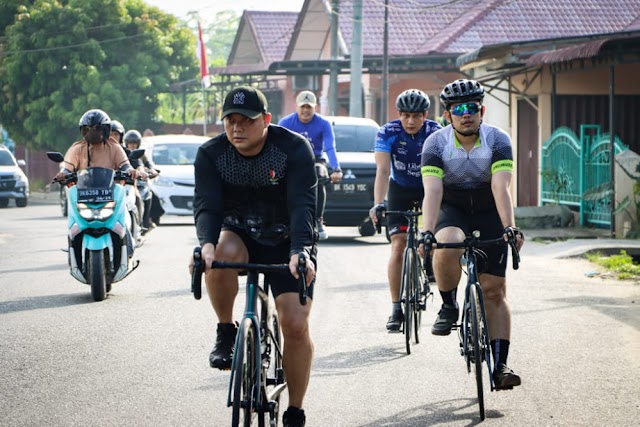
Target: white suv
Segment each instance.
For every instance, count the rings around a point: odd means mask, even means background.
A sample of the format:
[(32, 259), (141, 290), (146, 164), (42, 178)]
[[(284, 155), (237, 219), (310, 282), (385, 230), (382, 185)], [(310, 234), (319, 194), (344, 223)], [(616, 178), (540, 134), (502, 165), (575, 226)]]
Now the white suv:
[(8, 206), (10, 199), (15, 199), (16, 207), (26, 207), (29, 195), (29, 185), (27, 177), (20, 167), (26, 165), (25, 160), (16, 160), (12, 153), (5, 146), (0, 146), (0, 208), (4, 208)]

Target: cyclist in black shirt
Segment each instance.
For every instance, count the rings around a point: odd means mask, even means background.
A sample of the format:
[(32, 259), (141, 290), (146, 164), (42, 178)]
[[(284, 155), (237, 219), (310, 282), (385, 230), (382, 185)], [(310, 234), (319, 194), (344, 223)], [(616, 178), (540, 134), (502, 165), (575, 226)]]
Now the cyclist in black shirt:
[(282, 127), (270, 124), (271, 115), (267, 110), (267, 102), (263, 93), (251, 87), (239, 86), (225, 96), (222, 115), (225, 133), (218, 135), (200, 147), (195, 160), (195, 186), (194, 207), (195, 223), (205, 265), (205, 279), (209, 296), (218, 320), (216, 343), (209, 359), (211, 367), (230, 370), (236, 330), (233, 320), (233, 304), (238, 291), (238, 271), (210, 268), (212, 261), (267, 263), (289, 263), (291, 274), (272, 274), (270, 279), (285, 342), (283, 362), (289, 393), (289, 407), (284, 414), (284, 425), (303, 426), (305, 418), (302, 406), (309, 379), (313, 354), (313, 345), (309, 331), (309, 318), (311, 303), (300, 305), (297, 292), (297, 274), (298, 254), (304, 251), (307, 255), (307, 281), (309, 285), (309, 298), (313, 296), (313, 280), (315, 276), (315, 233), (314, 225), (317, 181), (313, 153), (309, 142), (301, 136)]

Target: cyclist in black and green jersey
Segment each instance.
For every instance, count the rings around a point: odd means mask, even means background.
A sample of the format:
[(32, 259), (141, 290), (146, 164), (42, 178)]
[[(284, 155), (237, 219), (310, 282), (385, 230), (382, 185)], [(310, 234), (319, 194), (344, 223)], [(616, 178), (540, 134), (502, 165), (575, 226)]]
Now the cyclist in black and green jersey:
[[(445, 110), (444, 117), (451, 124), (429, 136), (423, 146), (421, 165), (424, 189), (422, 238), (427, 246), (433, 242), (460, 242), (472, 231), (479, 230), (483, 239), (496, 238), (503, 234), (506, 227), (515, 227), (515, 218), (510, 189), (513, 167), (512, 147), (509, 135), (499, 128), (481, 122), (486, 108), (482, 105), (484, 90), (481, 84), (473, 80), (460, 79), (446, 85), (440, 95)], [(490, 340), (495, 362), (494, 377), (496, 389), (508, 389), (521, 384), (521, 378), (506, 365), (510, 342), (511, 322), (510, 309), (506, 300), (506, 286), (507, 244), (483, 248), (487, 255), (486, 263), (479, 270), (486, 309)], [(461, 275), (458, 261), (462, 250), (441, 250), (434, 253), (433, 262), (437, 284), (444, 303), (431, 331), (436, 335), (448, 335), (458, 319), (459, 311), (456, 299), (456, 291)], [(522, 246), (524, 237), (518, 232), (518, 249)]]

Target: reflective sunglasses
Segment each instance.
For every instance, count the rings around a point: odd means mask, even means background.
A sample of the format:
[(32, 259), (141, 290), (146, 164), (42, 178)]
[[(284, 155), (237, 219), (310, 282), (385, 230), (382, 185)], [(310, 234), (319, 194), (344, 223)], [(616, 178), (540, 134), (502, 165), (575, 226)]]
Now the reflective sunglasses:
[(473, 115), (479, 112), (481, 108), (480, 104), (474, 103), (466, 103), (464, 104), (459, 104), (455, 106), (450, 109), (451, 114), (458, 116), (462, 116), (466, 114)]

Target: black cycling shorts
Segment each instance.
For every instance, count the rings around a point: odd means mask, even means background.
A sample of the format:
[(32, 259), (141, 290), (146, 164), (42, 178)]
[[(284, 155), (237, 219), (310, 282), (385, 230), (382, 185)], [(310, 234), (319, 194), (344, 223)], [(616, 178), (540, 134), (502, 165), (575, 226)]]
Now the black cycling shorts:
[[(504, 234), (504, 228), (497, 211), (493, 210), (478, 212), (471, 214), (449, 204), (442, 204), (441, 207), (436, 228), (436, 232), (446, 227), (456, 227), (462, 229), (466, 236), (474, 230), (480, 231), (480, 239), (485, 240), (498, 238)], [(508, 252), (508, 248), (506, 243), (492, 245), (480, 248), (486, 255), (486, 259), (480, 256), (477, 261), (478, 273), (485, 273), (500, 277), (505, 277)]]
[[(221, 229), (237, 234), (241, 238), (247, 249), (250, 263), (271, 264), (289, 263), (290, 240), (288, 239), (274, 246), (261, 244), (251, 237), (245, 230), (225, 223)], [(293, 292), (298, 293), (298, 279), (294, 278), (289, 272), (271, 272), (265, 273), (265, 277), (268, 277), (272, 294), (274, 299), (282, 293)], [(315, 244), (310, 257), (317, 269), (317, 252)], [(312, 299), (313, 296), (315, 277), (311, 284), (308, 284), (308, 297)]]
[[(399, 185), (392, 179), (390, 179), (387, 200), (387, 210), (392, 211), (403, 211), (410, 210), (415, 207), (421, 208), (424, 194), (424, 189), (421, 187), (417, 189), (406, 188)], [(393, 235), (407, 232), (408, 225), (408, 221), (406, 217), (401, 215), (389, 215), (387, 218), (387, 227), (390, 236)]]

